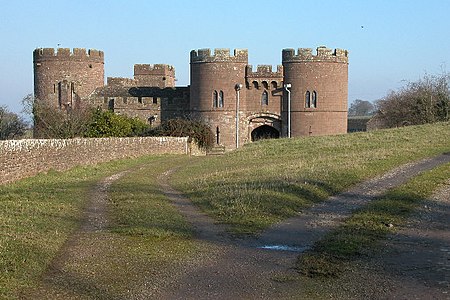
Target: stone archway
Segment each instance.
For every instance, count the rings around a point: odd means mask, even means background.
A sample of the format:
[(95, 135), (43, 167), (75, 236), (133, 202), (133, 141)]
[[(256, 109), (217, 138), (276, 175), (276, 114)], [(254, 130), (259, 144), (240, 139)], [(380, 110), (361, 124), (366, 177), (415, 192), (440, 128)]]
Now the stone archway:
[(278, 130), (271, 126), (267, 125), (262, 125), (252, 130), (251, 134), (251, 138), (252, 142), (257, 141), (263, 139), (273, 139), (278, 138), (280, 137), (280, 133)]

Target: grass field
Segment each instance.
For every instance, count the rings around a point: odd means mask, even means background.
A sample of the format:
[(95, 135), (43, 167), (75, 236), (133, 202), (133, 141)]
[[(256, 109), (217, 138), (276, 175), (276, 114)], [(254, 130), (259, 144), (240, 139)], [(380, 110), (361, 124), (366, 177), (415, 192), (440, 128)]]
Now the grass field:
[[(99, 179), (126, 169), (135, 169), (113, 186), (111, 194), (112, 208), (111, 212), (113, 221), (110, 230), (113, 234), (106, 243), (98, 242), (98, 249), (104, 249), (98, 254), (113, 257), (118, 254), (109, 253), (114, 250), (118, 253), (131, 253), (124, 257), (139, 264), (158, 256), (160, 261), (171, 261), (193, 247), (189, 241), (190, 230), (180, 216), (157, 190), (156, 176), (161, 170), (189, 158), (184, 156), (176, 157), (146, 157), (135, 160), (124, 160), (107, 163), (92, 167), (78, 167), (66, 172), (57, 172), (53, 171), (0, 187), (0, 299), (15, 299), (19, 291), (33, 287), (69, 236), (79, 226), (82, 211), (89, 193)], [(117, 265), (101, 264), (103, 274), (112, 274), (111, 269), (117, 269)], [(117, 279), (103, 276), (103, 281), (95, 283), (101, 285), (114, 280), (120, 285)], [(86, 265), (96, 267), (95, 260)], [(122, 272), (127, 273), (128, 268), (121, 268)], [(154, 196), (148, 202), (149, 193)], [(147, 166), (144, 170), (136, 166)], [(153, 246), (155, 241), (159, 241), (157, 246)], [(74, 270), (83, 273), (87, 270)], [(171, 255), (161, 255), (168, 252)], [(100, 259), (93, 256), (92, 259)]]
[(450, 151), (450, 123), (435, 124), (336, 136), (272, 140), (267, 140), (249, 144), (238, 150), (221, 157), (208, 157), (184, 168), (173, 177), (177, 187), (205, 211), (221, 222), (231, 225), (234, 232), (242, 234), (253, 234), (280, 220), (294, 215), (315, 203), (341, 191), (356, 183), (384, 172), (404, 163)]
[[(263, 141), (246, 145), (240, 149), (220, 157), (191, 158), (183, 156), (165, 156), (116, 161), (89, 167), (80, 167), (64, 172), (53, 171), (0, 187), (0, 298), (17, 298), (17, 292), (34, 286), (69, 236), (78, 226), (89, 192), (100, 179), (127, 169), (132, 170), (110, 187), (110, 215), (111, 223), (107, 233), (108, 237), (98, 244), (100, 251), (87, 262), (100, 268), (98, 272), (105, 275), (94, 278), (92, 284), (99, 287), (115, 283), (118, 295), (133, 281), (153, 266), (170, 269), (176, 261), (194, 259), (196, 248), (205, 246), (192, 241), (191, 229), (159, 190), (156, 178), (162, 171), (178, 166), (182, 166), (172, 178), (176, 186), (208, 213), (221, 222), (231, 225), (234, 232), (242, 234), (254, 234), (280, 220), (291, 216), (328, 197), (339, 192), (356, 183), (384, 172), (403, 163), (450, 151), (450, 123), (436, 124), (338, 136), (272, 140)], [(369, 213), (361, 211), (361, 215), (373, 219), (377, 218), (371, 210), (380, 210), (376, 207), (369, 207)], [(366, 222), (361, 216), (355, 215), (348, 225)], [(111, 258), (111, 264), (96, 264), (96, 260), (102, 257)], [(395, 198), (408, 192), (400, 189), (392, 192), (389, 197)], [(91, 274), (88, 267), (76, 266), (76, 272)], [(420, 199), (435, 187), (429, 185), (424, 193), (413, 197)], [(334, 247), (333, 237), (320, 248)], [(431, 172), (431, 177), (424, 182), (432, 182), (433, 176), (444, 176)], [(420, 188), (414, 182), (410, 189)], [(117, 271), (117, 265), (128, 266)], [(366, 231), (361, 231), (361, 238), (365, 238)], [(120, 275), (121, 281), (117, 281), (116, 274)], [(343, 227), (344, 232), (354, 232)], [(338, 231), (335, 236), (344, 236)]]

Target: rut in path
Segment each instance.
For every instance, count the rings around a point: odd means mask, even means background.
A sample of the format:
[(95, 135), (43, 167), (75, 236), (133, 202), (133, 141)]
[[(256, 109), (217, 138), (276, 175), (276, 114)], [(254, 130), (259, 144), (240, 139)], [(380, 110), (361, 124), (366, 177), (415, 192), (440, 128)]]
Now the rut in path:
[(21, 295), (21, 299), (78, 299), (82, 295), (89, 298), (92, 293), (102, 295), (102, 299), (118, 299), (115, 295), (109, 294), (106, 289), (101, 290), (91, 282), (80, 274), (73, 272), (69, 266), (80, 264), (87, 257), (97, 255), (99, 250), (97, 243), (106, 239), (101, 233), (107, 228), (108, 222), (107, 216), (108, 208), (108, 197), (107, 192), (112, 183), (124, 175), (129, 171), (124, 171), (103, 179), (97, 183), (90, 193), (86, 208), (83, 214), (81, 223), (79, 227), (70, 237), (63, 246), (43, 276), (40, 285), (32, 290), (26, 291)]
[(366, 204), (389, 189), (398, 186), (418, 174), (450, 161), (450, 154), (444, 154), (436, 157), (404, 165), (389, 172), (380, 177), (362, 183), (339, 195), (331, 197), (326, 201), (317, 205), (300, 215), (275, 225), (263, 233), (258, 239), (242, 240), (234, 240), (226, 236), (224, 227), (217, 227), (213, 220), (201, 212), (187, 199), (169, 185), (168, 180), (169, 172), (164, 173), (159, 178), (163, 192), (169, 197), (192, 224), (197, 231), (197, 238), (221, 243), (223, 252), (213, 261), (201, 268), (189, 270), (182, 281), (178, 282), (167, 291), (161, 293), (161, 297), (169, 299), (205, 299), (210, 298), (223, 299), (236, 298), (267, 299), (275, 297), (289, 297), (289, 287), (285, 284), (272, 280), (278, 276), (285, 276), (294, 264), (298, 255), (296, 251), (270, 251), (259, 247), (266, 246), (289, 246), (293, 249), (304, 250), (311, 246), (331, 230), (341, 224), (344, 219), (351, 215), (352, 211)]

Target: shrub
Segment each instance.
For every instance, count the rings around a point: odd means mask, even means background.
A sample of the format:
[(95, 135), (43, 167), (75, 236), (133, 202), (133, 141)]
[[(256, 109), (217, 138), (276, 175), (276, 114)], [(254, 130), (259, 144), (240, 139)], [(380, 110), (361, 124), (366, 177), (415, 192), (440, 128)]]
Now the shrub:
[(178, 119), (173, 119), (162, 122), (160, 126), (153, 128), (147, 132), (147, 135), (154, 136), (166, 136), (183, 137), (188, 136), (190, 141), (191, 140), (195, 141), (197, 145), (201, 148), (206, 150), (211, 148), (213, 144), (214, 140), (214, 136), (209, 126), (199, 121), (186, 119), (176, 118)]
[(148, 125), (144, 122), (137, 118), (133, 118), (122, 115), (118, 115), (111, 111), (102, 111), (101, 109), (97, 109), (93, 114), (85, 135), (87, 137), (119, 137), (136, 136), (143, 135), (148, 129)]
[(381, 124), (380, 127), (395, 127), (409, 125), (417, 125), (449, 120), (450, 93), (449, 84), (449, 74), (443, 74), (436, 76), (428, 75), (416, 82), (410, 82), (398, 91), (389, 93), (384, 99), (377, 101), (377, 112), (376, 119)]

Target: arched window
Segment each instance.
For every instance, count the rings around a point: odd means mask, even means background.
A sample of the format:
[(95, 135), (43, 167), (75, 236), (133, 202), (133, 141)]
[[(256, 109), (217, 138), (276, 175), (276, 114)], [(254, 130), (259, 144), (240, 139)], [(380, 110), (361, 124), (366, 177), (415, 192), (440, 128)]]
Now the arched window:
[(213, 107), (216, 108), (218, 107), (218, 92), (215, 90), (213, 93)]
[(277, 89), (277, 82), (276, 81), (272, 81), (271, 84), (273, 89)]
[(252, 83), (254, 88), (259, 89), (259, 86), (257, 81), (253, 81)]
[(265, 89), (268, 89), (268, 82), (267, 81), (263, 81), (262, 84)]
[(223, 91), (221, 91), (219, 92), (218, 103), (218, 107), (224, 107), (224, 96)]
[(305, 106), (306, 108), (310, 108), (311, 106), (311, 100), (310, 93), (308, 90), (305, 94)]
[(317, 95), (316, 91), (313, 91), (312, 96), (312, 102), (311, 107), (313, 108), (317, 108)]
[(262, 94), (261, 100), (261, 104), (264, 105), (268, 105), (269, 100), (268, 97), (268, 92), (265, 90)]

